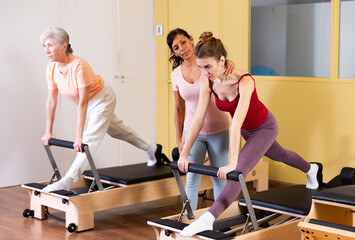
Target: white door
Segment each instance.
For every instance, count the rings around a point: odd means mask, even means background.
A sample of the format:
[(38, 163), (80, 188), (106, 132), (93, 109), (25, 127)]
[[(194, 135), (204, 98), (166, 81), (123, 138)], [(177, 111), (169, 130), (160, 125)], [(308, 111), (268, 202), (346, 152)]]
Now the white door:
[[(151, 141), (155, 142), (155, 102), (154, 69), (154, 0), (119, 0), (118, 3), (118, 43), (118, 75), (116, 80), (118, 81), (118, 110), (119, 116), (126, 124)], [(143, 162), (147, 162), (147, 156), (145, 152), (140, 150), (125, 142), (121, 142), (120, 154), (121, 158), (121, 165), (126, 165)]]
[[(101, 75), (104, 79), (115, 91), (117, 98), (117, 103), (115, 112), (124, 123), (152, 141), (155, 139), (154, 80), (154, 13), (153, 0), (78, 0), (77, 13), (73, 14), (77, 19), (63, 20), (69, 28), (74, 28), (77, 35), (73, 35), (73, 40), (78, 42), (79, 48), (73, 53), (86, 59), (92, 67), (96, 74)], [(98, 168), (125, 165), (148, 161), (145, 152), (125, 142), (114, 139), (107, 135), (93, 157)], [(65, 169), (69, 169), (71, 162), (66, 159), (74, 159), (71, 151), (64, 154)], [(71, 136), (76, 125), (72, 123), (72, 129), (68, 131), (69, 119), (63, 118), (63, 122), (68, 132)], [(63, 6), (67, 11), (71, 11), (70, 4)], [(67, 110), (69, 104), (64, 103)]]
[[(117, 96), (117, 103), (115, 112), (125, 124), (150, 140), (155, 142), (154, 79), (154, 15), (153, 0), (112, 0), (108, 1), (94, 0), (79, 0), (78, 15), (78, 32), (80, 44), (80, 51), (93, 67), (95, 72), (103, 77), (107, 83), (111, 85)], [(138, 163), (148, 161), (145, 152), (123, 141), (116, 140), (106, 135), (100, 147), (96, 153), (94, 159), (98, 168)], [(100, 18), (91, 18), (92, 14), (97, 14)]]

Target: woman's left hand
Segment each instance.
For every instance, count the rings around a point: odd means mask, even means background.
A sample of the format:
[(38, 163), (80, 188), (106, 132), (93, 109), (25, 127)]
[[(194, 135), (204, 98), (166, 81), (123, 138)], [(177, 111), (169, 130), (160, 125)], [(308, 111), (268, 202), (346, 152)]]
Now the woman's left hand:
[(225, 65), (226, 63), (226, 68), (224, 72), (224, 75), (228, 76), (228, 75), (232, 73), (235, 68), (235, 64), (230, 60), (227, 59)]
[(220, 167), (217, 174), (218, 178), (219, 178), (226, 181), (227, 179), (227, 174), (231, 172), (232, 171), (236, 170), (236, 164), (229, 164), (223, 167)]
[(83, 151), (82, 146), (82, 138), (77, 137), (73, 145), (75, 152), (81, 152)]

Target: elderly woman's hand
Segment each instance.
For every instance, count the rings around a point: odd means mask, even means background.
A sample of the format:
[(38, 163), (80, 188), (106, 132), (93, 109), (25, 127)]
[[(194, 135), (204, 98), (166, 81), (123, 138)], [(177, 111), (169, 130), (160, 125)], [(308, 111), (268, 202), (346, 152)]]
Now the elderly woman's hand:
[(54, 138), (56, 137), (51, 133), (47, 133), (45, 134), (41, 137), (42, 144), (46, 146), (49, 146), (49, 142), (48, 144), (49, 139)]

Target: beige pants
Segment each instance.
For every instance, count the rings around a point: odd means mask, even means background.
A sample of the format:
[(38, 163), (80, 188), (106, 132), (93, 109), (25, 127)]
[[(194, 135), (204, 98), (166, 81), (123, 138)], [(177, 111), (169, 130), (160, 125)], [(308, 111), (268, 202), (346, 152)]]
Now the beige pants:
[[(114, 91), (106, 82), (103, 88), (88, 104), (87, 117), (87, 126), (83, 134), (83, 142), (89, 146), (90, 153), (94, 154), (101, 143), (106, 133), (112, 137), (118, 139), (123, 140), (145, 151), (148, 149), (149, 141), (124, 124), (114, 113), (116, 102), (116, 97)], [(83, 172), (89, 165), (85, 153), (78, 153), (76, 158), (66, 175), (72, 177), (76, 181), (78, 180)]]

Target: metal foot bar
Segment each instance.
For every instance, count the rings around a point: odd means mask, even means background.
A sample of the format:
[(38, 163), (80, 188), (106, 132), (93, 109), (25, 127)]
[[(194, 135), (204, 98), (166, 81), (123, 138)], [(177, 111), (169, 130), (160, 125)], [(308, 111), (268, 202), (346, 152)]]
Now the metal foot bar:
[(61, 179), (61, 175), (55, 161), (52, 153), (49, 147), (50, 146), (44, 146), (49, 159), (52, 166), (54, 172), (49, 182), (50, 185), (56, 176), (57, 180), (60, 180)]
[[(100, 191), (103, 190), (103, 186), (100, 179), (95, 165), (87, 144), (82, 144), (82, 148), (88, 160), (92, 172), (94, 176), (94, 180), (93, 184), (90, 186), (89, 191), (93, 190), (94, 185), (94, 181), (95, 183)], [(50, 146), (44, 146), (52, 166), (54, 173), (50, 181), (50, 183), (51, 183), (54, 177), (55, 175), (59, 181), (61, 178), (60, 174), (57, 166), (52, 153), (49, 147)], [(75, 143), (73, 142), (57, 139), (51, 138), (53, 139), (49, 139), (49, 145), (57, 146), (67, 148), (74, 149), (73, 144)]]
[[(227, 179), (237, 181), (239, 182), (241, 186), (241, 190), (245, 199), (246, 204), (250, 217), (254, 231), (257, 231), (259, 228), (256, 218), (255, 212), (252, 206), (252, 205), (246, 184), (245, 183), (244, 178), (241, 172), (233, 171), (227, 174)], [(190, 163), (188, 166), (188, 172), (190, 172), (217, 177), (217, 175), (219, 168), (208, 166)], [(170, 163), (171, 168), (173, 169), (174, 175), (180, 177), (177, 161), (174, 161)], [(180, 192), (186, 194), (185, 190), (182, 183), (180, 178), (180, 184), (178, 181), (178, 185), (181, 184), (182, 188), (179, 185)], [(178, 179), (177, 177), (175, 178)]]
[(180, 173), (178, 170), (174, 169), (172, 171), (173, 173), (179, 189), (183, 203), (183, 208), (178, 219), (179, 223), (181, 220), (181, 218), (186, 208), (187, 212), (188, 219), (193, 219), (195, 218), (191, 208), (190, 201), (187, 196), (183, 183), (181, 179)]

